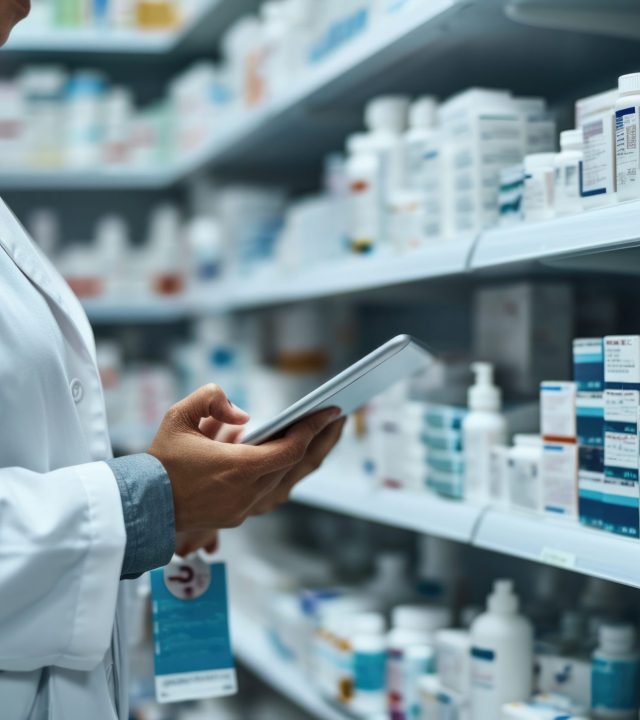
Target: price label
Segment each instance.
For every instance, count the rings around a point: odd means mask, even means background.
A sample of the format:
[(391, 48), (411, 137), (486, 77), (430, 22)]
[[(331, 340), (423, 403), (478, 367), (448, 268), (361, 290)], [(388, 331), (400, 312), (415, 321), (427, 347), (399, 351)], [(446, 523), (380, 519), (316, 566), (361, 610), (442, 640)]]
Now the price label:
[(545, 547), (541, 553), (540, 560), (544, 563), (564, 569), (574, 569), (576, 565), (576, 558), (575, 554), (556, 549), (555, 548)]

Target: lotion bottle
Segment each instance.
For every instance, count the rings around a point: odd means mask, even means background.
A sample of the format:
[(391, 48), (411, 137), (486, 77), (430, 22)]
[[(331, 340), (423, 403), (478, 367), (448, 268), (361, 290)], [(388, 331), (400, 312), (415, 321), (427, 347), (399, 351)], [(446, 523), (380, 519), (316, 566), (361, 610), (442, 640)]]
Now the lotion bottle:
[(483, 503), (488, 500), (491, 474), (491, 448), (497, 445), (507, 445), (507, 425), (505, 417), (501, 413), (502, 402), (501, 391), (494, 383), (493, 375), (494, 369), (490, 363), (474, 363), (471, 370), (475, 373), (475, 384), (469, 388), (468, 403), (470, 411), (466, 416), (462, 424), (465, 471), (465, 498), (473, 502)]
[(471, 689), (470, 720), (486, 720), (500, 717), (502, 705), (510, 702), (527, 701), (531, 697), (533, 682), (533, 629), (528, 619), (518, 613), (519, 605), (518, 597), (514, 593), (513, 582), (509, 580), (497, 580), (493, 592), (489, 597), (487, 611), (476, 618), (471, 627)]

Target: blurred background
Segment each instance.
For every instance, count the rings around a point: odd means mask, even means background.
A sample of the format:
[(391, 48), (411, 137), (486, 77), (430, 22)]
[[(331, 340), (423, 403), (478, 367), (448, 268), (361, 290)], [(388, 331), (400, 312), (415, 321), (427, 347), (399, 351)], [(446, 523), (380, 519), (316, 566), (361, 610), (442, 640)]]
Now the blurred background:
[[(438, 354), (436, 368), (393, 389), (351, 418), (335, 456), (296, 491), (289, 507), (222, 535), (221, 556), (228, 561), (233, 647), (240, 671), (240, 693), (232, 699), (161, 706), (155, 703), (148, 577), (129, 584), (134, 720), (459, 719), (482, 720), (573, 717), (636, 719), (640, 708), (640, 662), (636, 650), (640, 579), (637, 386), (630, 421), (611, 438), (606, 423), (607, 336), (630, 335), (629, 377), (639, 388), (640, 97), (640, 5), (632, 0), (115, 0), (33, 0), (33, 10), (0, 53), (0, 193), (80, 297), (94, 327), (114, 448), (119, 454), (146, 450), (167, 407), (205, 382), (215, 381), (258, 424), (398, 332), (415, 334)], [(524, 634), (504, 651), (512, 667), (531, 667), (530, 678), (517, 692), (516, 674), (496, 675), (491, 705), (478, 705), (478, 644), (495, 642), (501, 631), (478, 621), (496, 579), (511, 579), (535, 642), (529, 649)], [(487, 408), (467, 395), (479, 360), (496, 372)], [(499, 585), (493, 606), (512, 603), (509, 585)]]

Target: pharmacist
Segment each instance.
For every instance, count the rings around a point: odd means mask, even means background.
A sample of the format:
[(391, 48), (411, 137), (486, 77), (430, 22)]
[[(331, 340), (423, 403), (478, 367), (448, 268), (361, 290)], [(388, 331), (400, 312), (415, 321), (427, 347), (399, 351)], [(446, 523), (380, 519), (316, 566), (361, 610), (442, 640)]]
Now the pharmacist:
[[(112, 460), (91, 330), (80, 305), (4, 204), (0, 200), (0, 718), (6, 720), (125, 720), (128, 716), (120, 581), (167, 563), (176, 549), (181, 553), (215, 546), (217, 529), (239, 525), (247, 516), (268, 511), (287, 499), (293, 485), (314, 469), (337, 442), (342, 426), (334, 411), (326, 411), (298, 424), (280, 439), (255, 448), (233, 442), (248, 416), (230, 404), (220, 387), (207, 385), (169, 410), (148, 453)], [(12, 26), (28, 14), (28, 0), (0, 0), (0, 46), (5, 42)]]

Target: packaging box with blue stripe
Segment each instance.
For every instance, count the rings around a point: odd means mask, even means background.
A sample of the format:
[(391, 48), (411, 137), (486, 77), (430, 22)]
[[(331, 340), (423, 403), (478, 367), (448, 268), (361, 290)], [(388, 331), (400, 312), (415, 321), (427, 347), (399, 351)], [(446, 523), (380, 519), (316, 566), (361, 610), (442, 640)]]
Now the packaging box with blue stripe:
[(604, 338), (604, 475), (601, 512), (603, 529), (619, 534), (636, 538), (640, 536), (640, 500), (639, 469), (640, 448), (638, 426), (640, 407), (640, 336), (609, 336)]
[(573, 341), (574, 376), (577, 390), (576, 403), (576, 423), (578, 450), (578, 464), (579, 516), (582, 523), (593, 528), (603, 528), (605, 519), (610, 516), (605, 506), (604, 441), (604, 389), (605, 385), (604, 350), (603, 338), (581, 338)]

